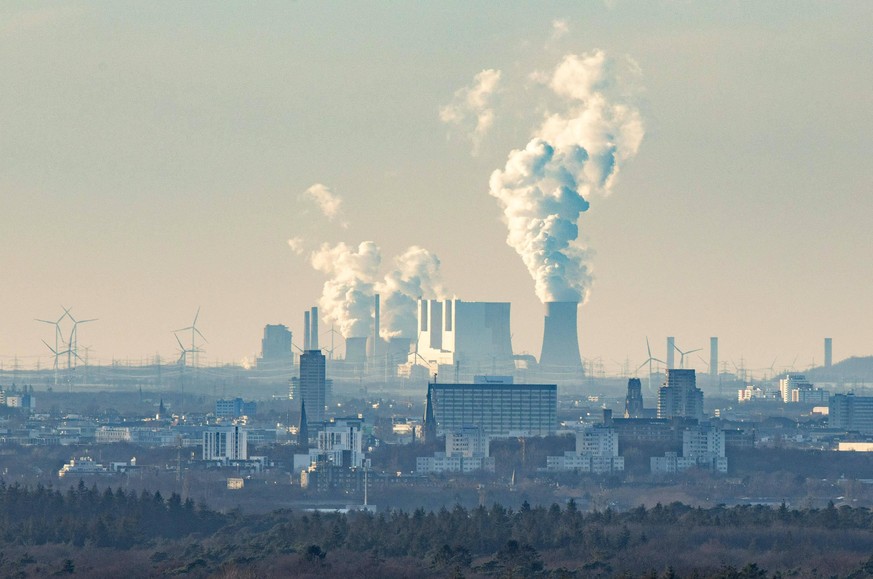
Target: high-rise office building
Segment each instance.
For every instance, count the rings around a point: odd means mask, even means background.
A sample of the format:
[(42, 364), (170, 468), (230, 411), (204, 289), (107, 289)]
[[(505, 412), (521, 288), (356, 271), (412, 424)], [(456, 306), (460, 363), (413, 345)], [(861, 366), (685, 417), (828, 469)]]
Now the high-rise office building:
[(310, 350), (304, 352), (300, 357), (300, 375), (297, 384), (297, 393), (301, 403), (305, 403), (307, 417), (310, 425), (325, 421), (325, 407), (327, 402), (326, 381), (326, 358), (320, 350)]
[(703, 392), (696, 385), (696, 375), (694, 369), (683, 369), (667, 368), (666, 383), (659, 389), (658, 410), (658, 418), (677, 418), (681, 417), (702, 420), (704, 416), (703, 405)]
[(557, 426), (556, 409), (557, 385), (508, 384), (480, 383), (465, 384), (431, 383), (428, 387), (425, 425), (426, 437), (460, 430), (469, 425), (479, 426), (485, 435), (492, 437), (519, 436), (544, 436), (554, 434)]

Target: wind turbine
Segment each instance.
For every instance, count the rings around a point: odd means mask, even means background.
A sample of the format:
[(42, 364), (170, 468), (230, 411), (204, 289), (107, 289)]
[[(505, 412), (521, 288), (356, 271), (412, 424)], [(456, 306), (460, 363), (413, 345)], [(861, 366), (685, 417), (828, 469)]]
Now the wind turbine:
[(73, 326), (70, 332), (70, 336), (68, 342), (68, 347), (66, 352), (67, 356), (67, 369), (70, 370), (77, 359), (87, 364), (87, 362), (80, 357), (78, 353), (78, 346), (77, 329), (78, 325), (95, 321), (97, 321), (97, 319), (76, 320), (70, 313), (71, 308), (66, 311), (66, 315), (73, 322)]
[(687, 351), (682, 351), (676, 346), (674, 341), (673, 347), (676, 351), (680, 353), (680, 368), (684, 368), (684, 360), (686, 355), (697, 352), (701, 351), (703, 349), (699, 348)]
[(649, 368), (648, 379), (648, 393), (652, 392), (651, 380), (652, 372), (652, 362), (654, 361), (663, 364), (665, 363), (661, 360), (653, 357), (651, 351), (650, 345), (647, 336), (646, 338), (646, 343), (647, 347), (648, 359), (641, 364), (635, 371), (635, 373), (641, 369), (648, 364)]
[(55, 327), (55, 347), (53, 348), (46, 342), (43, 339), (43, 342), (53, 354), (54, 358), (53, 366), (54, 372), (54, 384), (58, 385), (59, 357), (66, 352), (60, 351), (60, 348), (63, 344), (63, 335), (61, 329), (61, 323), (69, 314), (69, 309), (61, 306), (64, 311), (64, 313), (55, 321), (40, 319), (35, 319), (35, 321), (52, 325)]
[(204, 352), (196, 346), (196, 337), (198, 334), (204, 342), (209, 342), (196, 326), (200, 311), (200, 307), (198, 307), (193, 321), (191, 326), (172, 331), (174, 334), (181, 347), (181, 341), (176, 333), (190, 330), (191, 334), (191, 348), (189, 349), (182, 347), (182, 355), (180, 358), (184, 366), (187, 361), (186, 353), (190, 353), (194, 354), (192, 366), (196, 367), (198, 364), (197, 354)]

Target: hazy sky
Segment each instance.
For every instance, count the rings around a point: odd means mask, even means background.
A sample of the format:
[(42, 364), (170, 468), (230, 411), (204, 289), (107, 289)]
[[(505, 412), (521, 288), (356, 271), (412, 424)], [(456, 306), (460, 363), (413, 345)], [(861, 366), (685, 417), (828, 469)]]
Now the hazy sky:
[[(0, 13), (0, 362), (48, 365), (52, 329), (33, 318), (58, 318), (64, 305), (76, 316), (100, 319), (81, 328), (80, 343), (98, 361), (179, 355), (171, 330), (188, 325), (198, 306), (209, 361), (237, 361), (257, 354), (264, 323), (285, 323), (300, 335), (303, 309), (317, 302), (325, 279), (305, 257), (321, 243), (375, 241), (386, 264), (412, 244), (424, 246), (441, 258), (444, 285), (461, 299), (511, 301), (514, 350), (539, 355), (543, 313), (528, 270), (507, 242), (501, 207), (489, 193), (489, 176), (530, 139), (549, 107), (548, 92), (534, 73), (551, 73), (566, 55), (598, 50), (639, 64), (635, 99), (647, 131), (636, 155), (623, 165), (608, 197), (598, 197), (580, 220), (581, 236), (593, 250), (591, 297), (579, 312), (582, 356), (601, 359), (611, 373), (626, 356), (637, 365), (645, 359), (645, 336), (663, 357), (665, 336), (674, 335), (680, 348), (707, 347), (709, 336), (720, 336), (722, 358), (754, 368), (822, 363), (822, 337), (833, 336), (835, 358), (873, 354), (873, 168), (873, 2), (629, 2), (625, 1), (561, 3), (167, 2), (2, 2)], [(445, 107), (465, 104), (463, 89), (495, 79), (482, 71), (501, 71), (495, 88), (476, 111), (489, 114), (453, 122)], [(306, 191), (319, 183), (342, 200), (330, 220)], [(302, 256), (288, 247), (291, 238), (300, 238)]]

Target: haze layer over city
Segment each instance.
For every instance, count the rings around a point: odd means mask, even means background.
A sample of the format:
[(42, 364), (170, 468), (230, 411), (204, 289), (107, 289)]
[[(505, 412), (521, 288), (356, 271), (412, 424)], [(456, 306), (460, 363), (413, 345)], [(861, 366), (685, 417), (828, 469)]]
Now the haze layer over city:
[[(634, 3), (618, 1), (491, 6), (270, 3), (234, 7), (191, 3), (136, 6), (111, 3), (5, 4), (1, 9), (0, 68), (3, 72), (0, 192), (0, 264), (6, 274), (0, 312), (0, 360), (5, 368), (51, 366), (54, 329), (34, 319), (56, 320), (67, 307), (76, 319), (98, 319), (78, 329), (79, 354), (96, 365), (180, 357), (173, 330), (189, 326), (199, 307), (198, 329), (207, 337), (201, 364), (253, 363), (265, 323), (283, 323), (302, 336), (302, 312), (321, 299), (339, 256), (313, 257), (321, 248), (367, 243), (368, 259), (379, 259), (373, 278), (382, 285), (410, 246), (426, 248), (441, 297), (512, 303), (512, 347), (516, 353), (541, 354), (544, 307), (521, 251), (507, 244), (504, 204), (491, 173), (508, 174), (512, 154), (574, 116), (574, 103), (595, 96), (636, 116), (610, 125), (614, 157), (583, 196), (590, 206), (578, 215), (581, 281), (570, 289), (588, 300), (578, 309), (581, 356), (617, 376), (647, 360), (646, 337), (662, 359), (668, 335), (684, 350), (708, 347), (709, 336), (719, 336), (723, 365), (779, 371), (822, 365), (822, 338), (834, 338), (834, 360), (869, 355), (873, 329), (860, 321), (870, 309), (873, 268), (863, 251), (871, 245), (868, 146), (873, 116), (869, 3)], [(592, 82), (559, 76), (574, 66), (603, 75)], [(708, 359), (703, 351), (685, 362), (705, 373)]]

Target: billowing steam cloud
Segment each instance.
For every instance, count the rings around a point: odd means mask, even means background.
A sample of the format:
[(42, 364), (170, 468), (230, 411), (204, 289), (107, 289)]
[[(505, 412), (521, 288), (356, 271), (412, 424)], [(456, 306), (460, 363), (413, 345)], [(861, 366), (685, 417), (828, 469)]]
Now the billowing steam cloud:
[(492, 126), (494, 119), (494, 112), (491, 104), (492, 98), (498, 87), (501, 76), (501, 71), (492, 69), (486, 69), (477, 74), (472, 85), (458, 90), (455, 94), (452, 102), (440, 109), (440, 118), (443, 122), (464, 127), (472, 125), (468, 136), (472, 143), (472, 150), (473, 156), (477, 154), (482, 141)]
[(333, 246), (324, 244), (310, 256), (313, 268), (327, 276), (320, 302), (321, 311), (327, 321), (336, 325), (344, 337), (370, 337), (373, 330), (372, 312), (375, 292), (380, 292), (384, 304), (381, 332), (383, 338), (398, 337), (415, 338), (417, 319), (416, 306), (418, 297), (441, 298), (446, 294), (441, 281), (439, 258), (425, 249), (414, 245), (395, 259), (395, 268), (380, 281), (378, 277), (381, 263), (381, 250), (373, 241), (366, 241), (356, 247), (341, 243)]
[(311, 263), (314, 269), (325, 274), (328, 278), (324, 285), (320, 303), (321, 311), (327, 321), (336, 324), (344, 337), (369, 337), (372, 333), (372, 321), (371, 312), (375, 285), (381, 260), (380, 248), (370, 240), (353, 247), (341, 242), (334, 246), (323, 244), (320, 249), (311, 254)]
[(385, 276), (384, 280), (377, 288), (382, 297), (384, 307), (382, 312), (381, 336), (385, 338), (400, 337), (415, 338), (417, 326), (417, 302), (418, 298), (431, 299), (445, 299), (447, 293), (442, 283), (439, 258), (426, 249), (418, 246), (411, 246), (401, 255), (395, 258), (396, 268)]
[[(332, 221), (340, 217), (342, 202), (342, 198), (328, 187), (320, 183), (315, 183), (303, 192), (303, 197), (315, 202), (325, 217)], [(344, 228), (348, 227), (348, 223), (342, 222), (339, 224)]]
[(628, 103), (615, 65), (602, 51), (566, 56), (550, 77), (549, 87), (568, 102), (568, 110), (562, 114), (550, 115), (526, 147), (509, 153), (505, 167), (494, 171), (490, 179), (490, 194), (499, 200), (509, 232), (507, 242), (522, 258), (536, 284), (536, 292), (541, 301), (581, 301), (585, 299), (592, 279), (586, 250), (577, 240), (579, 232), (577, 223), (581, 214), (589, 209), (588, 197), (593, 193), (608, 194), (623, 162), (635, 155), (644, 135), (643, 124), (638, 110)]

